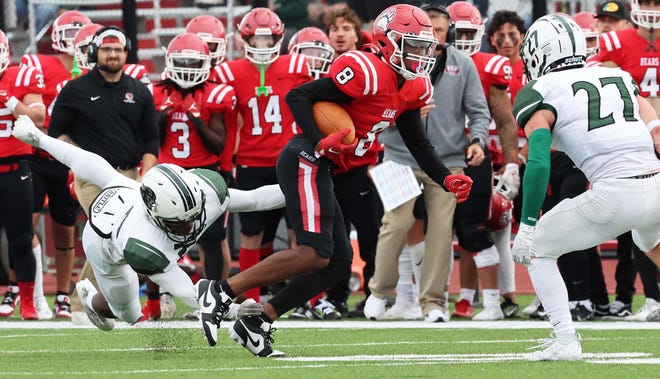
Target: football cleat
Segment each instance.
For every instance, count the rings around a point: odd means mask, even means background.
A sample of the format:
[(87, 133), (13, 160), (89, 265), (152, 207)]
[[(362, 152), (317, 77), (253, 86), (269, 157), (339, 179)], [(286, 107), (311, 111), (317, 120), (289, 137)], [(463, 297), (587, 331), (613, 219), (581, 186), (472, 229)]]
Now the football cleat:
[(44, 295), (34, 298), (34, 306), (38, 316), (38, 320), (49, 320), (53, 318), (53, 314), (47, 301)]
[(308, 301), (302, 306), (296, 308), (288, 317), (290, 319), (295, 319), (300, 320), (311, 319), (314, 317), (313, 314), (313, 309)]
[(195, 284), (200, 310), (200, 322), (206, 338), (210, 346), (215, 346), (217, 343), (217, 330), (223, 317), (229, 312), (230, 304), (232, 304), (232, 299), (223, 291), (218, 292), (215, 287), (216, 281), (201, 279)]
[(173, 318), (176, 311), (176, 304), (171, 294), (167, 293), (160, 294), (160, 315), (161, 319), (169, 319)]
[(20, 304), (20, 297), (18, 291), (18, 286), (8, 286), (3, 300), (0, 306), (0, 317), (4, 317), (6, 318), (12, 316), (16, 307)]
[(257, 357), (282, 357), (286, 356), (283, 352), (271, 349), (271, 345), (274, 341), (271, 334), (277, 330), (271, 326), (273, 325), (266, 321), (260, 316), (246, 316), (237, 320), (229, 331), (230, 337)]
[(572, 302), (570, 311), (571, 315), (573, 321), (588, 321), (594, 319), (594, 312), (592, 308), (591, 310), (590, 304), (586, 305), (582, 303), (576, 303)]
[(105, 331), (109, 331), (113, 329), (115, 325), (114, 320), (103, 317), (87, 305), (87, 298), (95, 296), (97, 292), (92, 283), (87, 279), (81, 279), (76, 285), (76, 291), (81, 301), (83, 307), (90, 321), (98, 328)]
[(625, 304), (620, 301), (615, 301), (610, 304), (608, 314), (603, 316), (602, 315), (602, 319), (607, 320), (622, 320), (627, 317), (632, 315), (631, 308), (631, 304)]
[(425, 322), (433, 323), (440, 322), (448, 322), (450, 319), (448, 311), (440, 309), (432, 309), (426, 316), (424, 319)]
[(56, 318), (70, 318), (72, 317), (70, 301), (68, 296), (64, 295), (57, 295), (54, 305), (54, 312)]
[(500, 306), (498, 305), (491, 306), (487, 306), (479, 313), (472, 317), (472, 320), (479, 321), (491, 321), (500, 320), (504, 319), (504, 315)]
[(338, 312), (333, 304), (325, 299), (320, 299), (317, 303), (313, 310), (313, 315), (316, 319), (323, 320), (334, 320), (341, 319), (342, 315)]
[(629, 316), (625, 317), (625, 321), (638, 321), (642, 322), (649, 321), (660, 320), (660, 302), (657, 301), (651, 298), (646, 298), (645, 303), (634, 315)]
[(408, 300), (397, 300), (390, 309), (386, 311), (382, 318), (384, 320), (422, 320), (424, 317), (420, 305), (416, 302)]
[(559, 340), (552, 332), (550, 338), (539, 339), (540, 345), (530, 348), (531, 349), (538, 349), (535, 351), (525, 355), (525, 360), (530, 361), (574, 361), (582, 359), (582, 352), (579, 334), (576, 334), (563, 340)]
[(501, 303), (500, 307), (501, 307), (504, 318), (519, 318), (519, 305), (515, 303), (510, 299), (509, 298), (505, 298), (503, 302)]
[(40, 138), (46, 134), (39, 130), (29, 116), (25, 115), (20, 115), (15, 123), (13, 128), (12, 135), (19, 140), (28, 144), (35, 147), (39, 147)]
[(474, 308), (467, 299), (462, 299), (455, 304), (455, 310), (452, 315), (453, 317), (466, 318), (471, 319), (474, 314)]

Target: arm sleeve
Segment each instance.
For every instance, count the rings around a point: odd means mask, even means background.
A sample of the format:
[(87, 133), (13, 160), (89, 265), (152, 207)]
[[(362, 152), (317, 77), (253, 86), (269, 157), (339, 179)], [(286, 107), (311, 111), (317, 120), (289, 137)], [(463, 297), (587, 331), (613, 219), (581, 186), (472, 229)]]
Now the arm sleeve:
[(527, 163), (525, 173), (523, 177), (523, 201), (521, 217), (521, 222), (527, 225), (534, 226), (538, 219), (539, 213), (546, 195), (548, 182), (550, 174), (550, 148), (552, 139), (550, 130), (542, 128), (533, 131), (529, 138), (529, 150)]
[(142, 92), (145, 98), (145, 102), (141, 120), (139, 126), (143, 142), (143, 154), (152, 154), (158, 158), (158, 154), (160, 145), (157, 114), (152, 94), (147, 88), (143, 86), (144, 90)]
[(411, 153), (422, 170), (437, 183), (444, 188), (444, 181), (447, 175), (452, 175), (450, 171), (443, 163), (430, 142), (422, 124), (422, 121), (418, 110), (411, 110), (403, 113), (398, 117), (396, 121), (398, 128), (397, 128), (406, 146)]
[(317, 80), (301, 85), (291, 90), (286, 97), (286, 101), (298, 126), (301, 128), (306, 138), (310, 140), (314, 147), (323, 137), (315, 122), (312, 110), (312, 105), (319, 101), (326, 101), (338, 103), (345, 103), (354, 100), (339, 89), (330, 78), (322, 78)]
[(228, 188), (230, 198), (227, 210), (231, 212), (261, 211), (275, 209), (284, 207), (285, 203), (285, 199), (279, 185), (267, 185), (248, 191), (239, 190), (232, 188)]

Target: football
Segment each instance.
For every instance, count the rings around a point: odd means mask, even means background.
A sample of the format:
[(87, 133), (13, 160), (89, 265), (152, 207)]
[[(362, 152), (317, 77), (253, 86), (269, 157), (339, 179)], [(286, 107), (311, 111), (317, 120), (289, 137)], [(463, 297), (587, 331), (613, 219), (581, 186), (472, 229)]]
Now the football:
[(352, 120), (349, 114), (338, 104), (331, 102), (316, 102), (313, 106), (313, 114), (319, 130), (325, 137), (333, 133), (347, 128), (352, 131), (347, 136), (342, 139), (342, 143), (347, 144), (353, 143), (355, 136), (355, 128)]

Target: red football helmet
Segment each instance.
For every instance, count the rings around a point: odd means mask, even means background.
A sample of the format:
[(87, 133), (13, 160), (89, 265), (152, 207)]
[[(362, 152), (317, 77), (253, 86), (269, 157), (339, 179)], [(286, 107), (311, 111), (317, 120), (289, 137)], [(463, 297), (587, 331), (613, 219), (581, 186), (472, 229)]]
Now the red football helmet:
[(600, 34), (597, 27), (597, 19), (594, 13), (588, 12), (579, 12), (573, 16), (573, 19), (582, 30), (585, 36), (587, 44), (587, 57), (595, 56), (598, 52), (599, 47), (599, 43), (598, 39)]
[(252, 62), (259, 64), (269, 64), (276, 60), (279, 56), (284, 30), (283, 24), (277, 14), (266, 8), (259, 8), (253, 9), (243, 17), (238, 27), (241, 36), (244, 42), (245, 57)]
[(10, 49), (9, 42), (4, 32), (0, 29), (0, 73), (3, 73), (11, 63), (11, 54)]
[(372, 27), (373, 42), (386, 63), (407, 80), (413, 79), (419, 76), (424, 76), (428, 75), (435, 62), (434, 51), (438, 41), (434, 38), (431, 21), (426, 12), (414, 6), (406, 4), (397, 4), (389, 7), (376, 17)]
[(201, 15), (190, 20), (186, 26), (185, 32), (197, 34), (202, 40), (206, 42), (210, 49), (212, 61), (216, 64), (224, 61), (226, 53), (226, 33), (225, 28), (222, 22), (214, 16), (206, 15)]
[(93, 37), (96, 32), (103, 27), (103, 25), (92, 23), (82, 27), (77, 33), (74, 39), (74, 58), (79, 68), (92, 69), (93, 66), (94, 65), (88, 62), (88, 47), (91, 42)]
[(479, 51), (481, 47), (481, 43), (484, 32), (483, 20), (479, 11), (475, 6), (465, 1), (455, 1), (447, 7), (452, 22), (455, 28), (455, 35), (454, 44), (458, 50), (467, 54), (472, 55)]
[(168, 46), (165, 58), (166, 67), (165, 69), (167, 77), (169, 78), (182, 88), (189, 88), (205, 82), (209, 78), (210, 72), (210, 63), (211, 59), (209, 47), (199, 36), (193, 33), (183, 33), (172, 39)]
[(498, 231), (504, 229), (508, 225), (509, 225), (512, 219), (512, 213), (513, 205), (512, 201), (502, 194), (494, 190), (491, 197), (491, 209), (489, 222), (490, 230), (493, 231)]
[(72, 56), (74, 55), (74, 40), (78, 31), (84, 26), (92, 23), (90, 19), (81, 12), (71, 10), (73, 11), (67, 11), (58, 16), (53, 23), (51, 32), (52, 48), (56, 51), (66, 53)]
[(314, 27), (306, 27), (295, 33), (289, 41), (288, 50), (290, 54), (295, 53), (304, 55), (309, 63), (311, 71), (317, 79), (321, 76), (328, 73), (331, 64), (334, 51), (326, 34), (321, 29)]

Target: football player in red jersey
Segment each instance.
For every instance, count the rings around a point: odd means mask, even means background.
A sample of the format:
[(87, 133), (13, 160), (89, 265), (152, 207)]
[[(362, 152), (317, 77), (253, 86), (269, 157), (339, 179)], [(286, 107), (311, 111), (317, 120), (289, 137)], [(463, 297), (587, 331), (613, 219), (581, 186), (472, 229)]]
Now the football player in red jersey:
[[(154, 101), (160, 116), (161, 144), (159, 155), (159, 163), (174, 163), (186, 169), (203, 168), (219, 172), (219, 157), (225, 146), (225, 121), (236, 117), (235, 110), (236, 97), (232, 87), (225, 84), (217, 84), (209, 81), (211, 54), (206, 42), (195, 33), (185, 33), (175, 37), (169, 44), (165, 58), (165, 79), (154, 85)], [(225, 217), (221, 217), (205, 231), (197, 243), (204, 258), (205, 278), (218, 279), (223, 278), (223, 266), (229, 267), (229, 262), (224, 262), (221, 246), (226, 237)], [(160, 299), (156, 291), (153, 301)]]
[(190, 20), (186, 26), (185, 32), (197, 34), (204, 42), (206, 42), (210, 50), (211, 62), (211, 67), (221, 63), (225, 60), (226, 50), (226, 32), (223, 23), (215, 17), (208, 15), (201, 15)]
[[(479, 51), (484, 30), (483, 20), (478, 9), (467, 1), (456, 1), (447, 7), (454, 25), (455, 37), (454, 45), (461, 51), (471, 56), (477, 68), (495, 128), (491, 126), (489, 146), (490, 158), (495, 169), (501, 171), (500, 181), (511, 191), (508, 195), (515, 197), (520, 186), (519, 167), (522, 163), (518, 157), (518, 147), (516, 126), (507, 92), (511, 79), (512, 72), (508, 57)], [(466, 295), (461, 297), (456, 305), (455, 316), (471, 317), (470, 307), (473, 296), (472, 290), (477, 287), (477, 271), (484, 292), (493, 291), (499, 295), (500, 291), (505, 300), (501, 307), (502, 313), (492, 306), (474, 317), (479, 320), (491, 320), (506, 317), (517, 317), (519, 307), (516, 302), (515, 293), (515, 269), (510, 252), (511, 229), (510, 225), (492, 233), (499, 257), (488, 258), (488, 248), (477, 252), (461, 251), (461, 293)], [(492, 179), (492, 171), (468, 166), (464, 171), (476, 181), (480, 180), (490, 183)], [(481, 166), (487, 167), (491, 164), (487, 159)], [(459, 207), (468, 206), (469, 201)], [(463, 267), (471, 267), (470, 271)], [(461, 213), (458, 207), (458, 211), (459, 218)]]
[[(245, 58), (229, 62), (224, 62), (214, 67), (211, 74), (211, 81), (230, 85), (235, 89), (237, 100), (237, 109), (243, 119), (236, 155), (236, 188), (244, 190), (253, 189), (264, 185), (277, 183), (275, 167), (279, 153), (290, 138), (300, 132), (285, 100), (286, 94), (293, 88), (312, 79), (305, 57), (297, 54), (280, 56), (280, 52), (284, 28), (278, 16), (268, 8), (255, 8), (243, 17), (238, 27), (242, 39)], [(240, 270), (244, 271), (272, 253), (274, 235), (279, 221), (284, 214), (281, 209), (272, 211), (239, 214), (241, 225), (241, 246), (239, 256)], [(235, 146), (237, 135), (236, 125), (227, 122), (226, 146)], [(259, 288), (253, 288), (245, 295), (259, 302), (260, 298)]]
[[(28, 158), (32, 153), (31, 147), (11, 136), (13, 124), (19, 115), (27, 115), (37, 124), (42, 123), (45, 116), (45, 110), (41, 94), (44, 87), (42, 74), (36, 68), (10, 66), (11, 58), (9, 42), (4, 32), (0, 30), (0, 121), (3, 131), (0, 135), (0, 200), (0, 212), (5, 215), (3, 225), (7, 235), (10, 261), (10, 282), (0, 308), (0, 317), (10, 317), (20, 300), (20, 314), (23, 319), (34, 319), (43, 318), (43, 314), (38, 314), (35, 308), (35, 292), (43, 298), (43, 289), (35, 291), (36, 274), (41, 275), (43, 271), (37, 264), (31, 245), (33, 234), (32, 222), (33, 194), (32, 182)], [(42, 304), (47, 309), (49, 304)]]
[(588, 59), (594, 56), (598, 53), (599, 33), (597, 26), (598, 19), (596, 18), (594, 13), (590, 12), (583, 11), (577, 13), (572, 17), (580, 27), (582, 30), (586, 39), (587, 45), (587, 57)]
[(288, 50), (289, 54), (300, 54), (305, 56), (309, 65), (310, 69), (315, 79), (325, 76), (328, 72), (334, 55), (334, 50), (330, 44), (329, 38), (322, 30), (315, 27), (306, 27), (294, 34), (289, 41)]
[[(30, 161), (34, 185), (34, 207), (33, 222), (35, 226), (40, 217), (46, 195), (48, 195), (50, 215), (52, 219), (52, 233), (55, 249), (55, 261), (57, 276), (57, 297), (55, 303), (55, 313), (57, 317), (66, 318), (71, 317), (69, 294), (75, 251), (74, 226), (79, 209), (79, 203), (70, 195), (68, 183), (69, 169), (38, 148)], [(90, 19), (79, 11), (65, 11), (53, 21), (51, 37), (52, 47), (57, 53), (52, 55), (38, 54), (27, 54), (22, 57), (19, 65), (37, 68), (43, 73), (45, 85), (43, 100), (47, 110), (49, 110), (57, 94), (57, 85), (71, 77), (74, 66), (74, 39), (76, 34), (83, 26), (91, 23)], [(35, 234), (33, 248), (37, 257), (41, 257), (41, 246)], [(43, 125), (43, 131), (47, 130), (50, 120), (47, 112)], [(37, 308), (41, 308), (38, 299)]]
[[(292, 249), (278, 252), (250, 269), (221, 282), (201, 280), (198, 289), (204, 329), (216, 328), (231, 299), (245, 289), (294, 278), (266, 304), (263, 315), (239, 319), (230, 331), (231, 337), (255, 355), (265, 357), (283, 354), (271, 349), (272, 321), (292, 308), (349, 275), (353, 252), (348, 239), (342, 215), (333, 192), (330, 168), (334, 166), (349, 168), (361, 164), (363, 158), (374, 145), (375, 137), (395, 121), (406, 144), (427, 174), (462, 201), (468, 197), (472, 181), (464, 175), (453, 175), (441, 162), (425, 134), (419, 110), (433, 96), (428, 74), (434, 62), (433, 53), (436, 43), (429, 17), (419, 8), (403, 4), (389, 7), (378, 16), (373, 25), (374, 42), (379, 48), (378, 54), (353, 51), (340, 55), (332, 64), (329, 76), (295, 88), (287, 96), (287, 101), (303, 133), (290, 140), (280, 154), (277, 166), (277, 177), (286, 199), (288, 213), (297, 236), (297, 245)], [(340, 104), (352, 118), (357, 136), (350, 146), (341, 142), (348, 129), (324, 137), (317, 128), (312, 113), (313, 104), (319, 101), (330, 101)]]
[[(601, 35), (599, 52), (596, 58), (606, 67), (619, 67), (631, 74), (632, 78), (639, 84), (640, 95), (648, 100), (658, 115), (660, 115), (660, 76), (658, 72), (660, 67), (660, 0), (633, 0), (630, 15), (631, 19), (638, 27), (612, 31)], [(641, 277), (646, 298), (645, 305), (634, 315), (626, 317), (628, 321), (647, 321), (660, 319), (660, 290), (657, 284), (657, 269), (649, 259), (634, 246), (634, 260)]]

